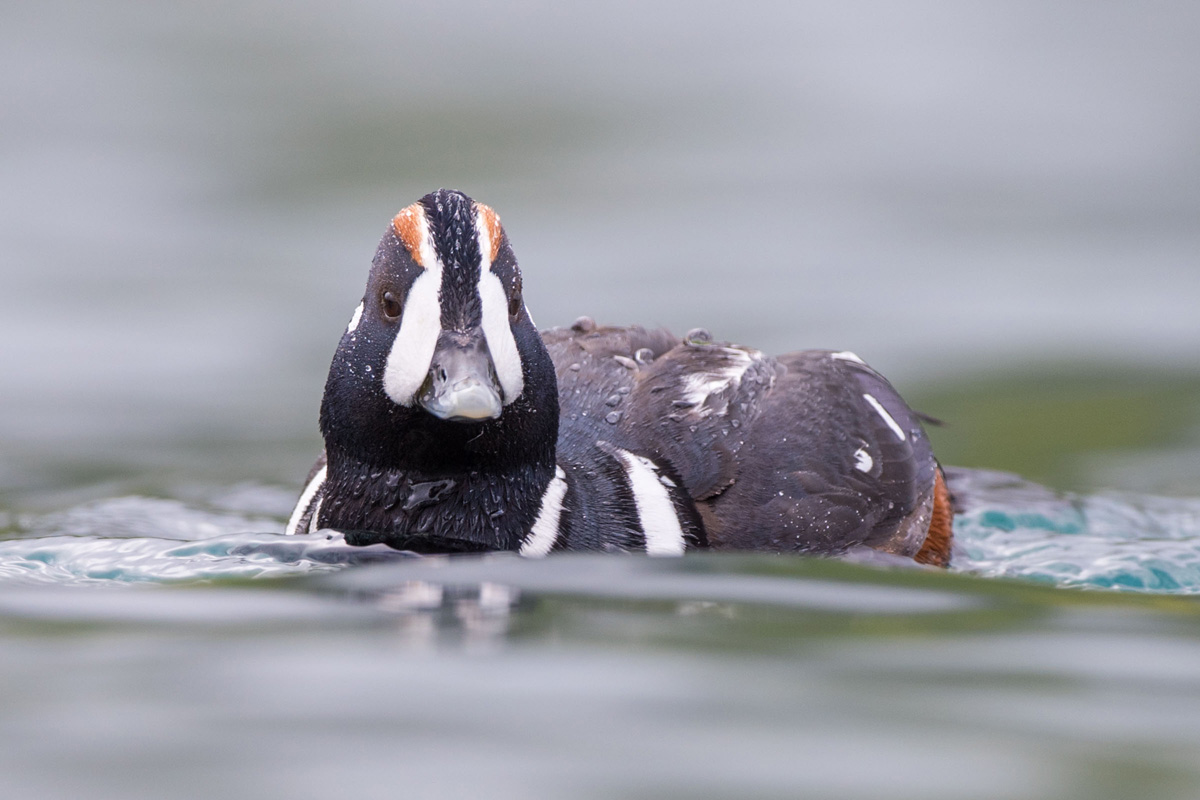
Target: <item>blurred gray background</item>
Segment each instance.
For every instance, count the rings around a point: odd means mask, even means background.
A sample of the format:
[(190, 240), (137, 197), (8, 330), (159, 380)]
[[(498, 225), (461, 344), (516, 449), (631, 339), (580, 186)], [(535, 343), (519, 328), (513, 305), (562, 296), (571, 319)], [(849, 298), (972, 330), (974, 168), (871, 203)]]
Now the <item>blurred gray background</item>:
[(774, 351), (812, 347), (854, 348), (909, 394), (926, 385), (1030, 363), (1147, 364), (1200, 370), (1200, 5), (1186, 2), (638, 3), (307, 3), (9, 2), (0, 13), (0, 483), (9, 487), (122, 463), (170, 467), (207, 458), (229, 477), (296, 481), (317, 442), (316, 415), (329, 357), (362, 291), (371, 254), (394, 212), (439, 185), (460, 188), (500, 212), (524, 270), (528, 305), (543, 328), (589, 314), (605, 322), (709, 327), (717, 336)]

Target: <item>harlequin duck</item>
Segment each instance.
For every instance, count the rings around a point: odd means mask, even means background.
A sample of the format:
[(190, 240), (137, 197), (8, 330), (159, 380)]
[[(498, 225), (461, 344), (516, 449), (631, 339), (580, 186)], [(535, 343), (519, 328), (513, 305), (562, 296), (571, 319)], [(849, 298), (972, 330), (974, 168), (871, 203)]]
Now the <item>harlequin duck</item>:
[(508, 550), (535, 557), (562, 550), (630, 551), (669, 556), (700, 548), (829, 554), (884, 553), (939, 565), (949, 564), (951, 539), (951, 500), (921, 423), (886, 380), (851, 352), (805, 351), (772, 358), (752, 349), (715, 341), (702, 329), (678, 338), (662, 330), (597, 326), (590, 318), (540, 335), (523, 302), (521, 273), (497, 214), (457, 191), (439, 190), (397, 213), (376, 251), (366, 289), (334, 355), (319, 415), (325, 446), (288, 523), (289, 534), (325, 528), (344, 530), (352, 543), (376, 543), (424, 553)]

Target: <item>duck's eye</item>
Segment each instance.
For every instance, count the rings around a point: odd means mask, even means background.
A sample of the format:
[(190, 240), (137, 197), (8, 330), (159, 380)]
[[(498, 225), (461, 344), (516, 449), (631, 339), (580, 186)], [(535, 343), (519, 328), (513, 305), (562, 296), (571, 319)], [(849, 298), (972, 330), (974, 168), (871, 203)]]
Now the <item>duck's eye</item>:
[(402, 305), (399, 299), (392, 292), (388, 291), (383, 294), (381, 302), (383, 312), (386, 318), (392, 320), (396, 319), (401, 315)]

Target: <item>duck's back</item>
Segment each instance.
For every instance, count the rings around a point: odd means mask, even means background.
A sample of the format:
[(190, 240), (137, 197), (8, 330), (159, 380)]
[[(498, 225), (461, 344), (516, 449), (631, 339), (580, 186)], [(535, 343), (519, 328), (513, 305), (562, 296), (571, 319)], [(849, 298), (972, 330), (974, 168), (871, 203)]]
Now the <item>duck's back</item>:
[[(713, 342), (704, 331), (694, 331), (681, 340), (661, 330), (598, 327), (583, 319), (572, 328), (547, 331), (543, 337), (556, 366), (561, 407), (559, 457), (587, 461), (589, 450), (610, 445), (646, 456), (680, 479), (703, 521), (708, 544), (714, 548), (840, 553), (862, 545), (911, 558), (921, 550), (936, 511), (948, 515), (948, 498), (939, 498), (947, 508), (938, 510), (939, 470), (919, 420), (885, 379), (849, 352), (806, 351), (773, 358), (751, 349)], [(948, 551), (928, 560), (939, 562), (948, 559)]]

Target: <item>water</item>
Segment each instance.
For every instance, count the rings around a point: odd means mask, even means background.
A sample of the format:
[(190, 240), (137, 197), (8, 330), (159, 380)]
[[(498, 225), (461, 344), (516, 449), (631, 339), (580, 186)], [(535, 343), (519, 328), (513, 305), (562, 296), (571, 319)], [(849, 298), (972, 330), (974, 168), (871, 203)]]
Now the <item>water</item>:
[[(974, 3), (587, 4), (234, 3), (222, 6), (53, 0), (0, 7), (0, 670), (0, 797), (434, 797), (1193, 798), (1200, 795), (1197, 520), (1200, 485), (1199, 225), (1200, 13), (1189, 3)], [(851, 348), (882, 370), (917, 407), (949, 423), (930, 434), (969, 501), (957, 520), (961, 551), (949, 573), (783, 557), (413, 559), (319, 535), (284, 539), (281, 524), (317, 449), (316, 412), (327, 361), (361, 293), (368, 260), (391, 214), (436, 186), (459, 187), (500, 211), (524, 269), (527, 300), (540, 325), (567, 324), (577, 316), (708, 330), (774, 352), (801, 347)]]
[(879, 797), (1184, 797), (1200, 783), (1195, 757), (1200, 745), (1200, 610), (1185, 594), (1200, 592), (1200, 501), (1136, 496), (1062, 494), (1005, 473), (953, 470), (950, 484), (969, 501), (955, 522), (961, 535), (954, 569), (875, 567), (787, 556), (708, 554), (675, 559), (577, 555), (530, 562), (508, 554), (479, 557), (413, 557), (378, 546), (351, 549), (333, 532), (284, 537), (279, 512), (287, 494), (269, 487), (241, 486), (194, 501), (132, 496), (106, 498), (52, 512), (11, 515), (0, 551), (0, 659), (6, 674), (0, 735), (6, 743), (4, 796), (148, 796), (260, 795), (393, 797), (399, 783), (413, 796), (564, 797)]
[[(109, 498), (45, 514), (22, 513), (10, 519), (6, 537), (0, 541), (0, 585), (40, 584), (117, 586), (131, 584), (276, 577), (333, 571), (346, 566), (407, 559), (406, 555), (382, 546), (350, 547), (335, 531), (284, 537), (278, 512), (287, 494), (267, 487), (242, 487), (234, 495), (241, 511), (197, 508), (179, 500), (133, 496)], [(1087, 495), (1057, 492), (1009, 473), (952, 468), (948, 481), (963, 505), (955, 520), (956, 542), (953, 570), (962, 574), (1020, 578), (1059, 586), (1184, 594), (1200, 593), (1200, 499), (1171, 498), (1110, 492)], [(624, 578), (618, 594), (644, 597), (656, 587), (635, 588)], [(724, 582), (717, 581), (708, 591), (720, 592)]]
[[(1063, 556), (1082, 535), (1115, 549), (1133, 533), (1080, 529), (1062, 514), (1080, 504), (982, 473), (955, 477), (1018, 503), (1022, 517), (998, 503), (966, 513), (965, 558), (954, 571), (874, 568), (832, 561), (770, 556), (691, 556), (681, 559), (572, 555), (533, 562), (512, 556), (411, 558), (384, 550), (347, 548), (334, 537), (235, 532), (257, 522), (142, 497), (112, 500), (18, 523), (39, 530), (6, 540), (0, 550), (0, 654), (5, 672), (0, 733), (6, 744), (0, 790), (12, 797), (296, 796), (431, 797), (933, 797), (1186, 797), (1199, 784), (1200, 618), (1194, 601), (1174, 594), (1084, 592), (978, 576), (1006, 546), (1032, 576), (1035, 564), (1017, 551), (1034, 538)], [(76, 526), (90, 519), (109, 536), (83, 535)], [(163, 527), (159, 537), (144, 536), (148, 519)], [(131, 535), (114, 536), (123, 518)]]

